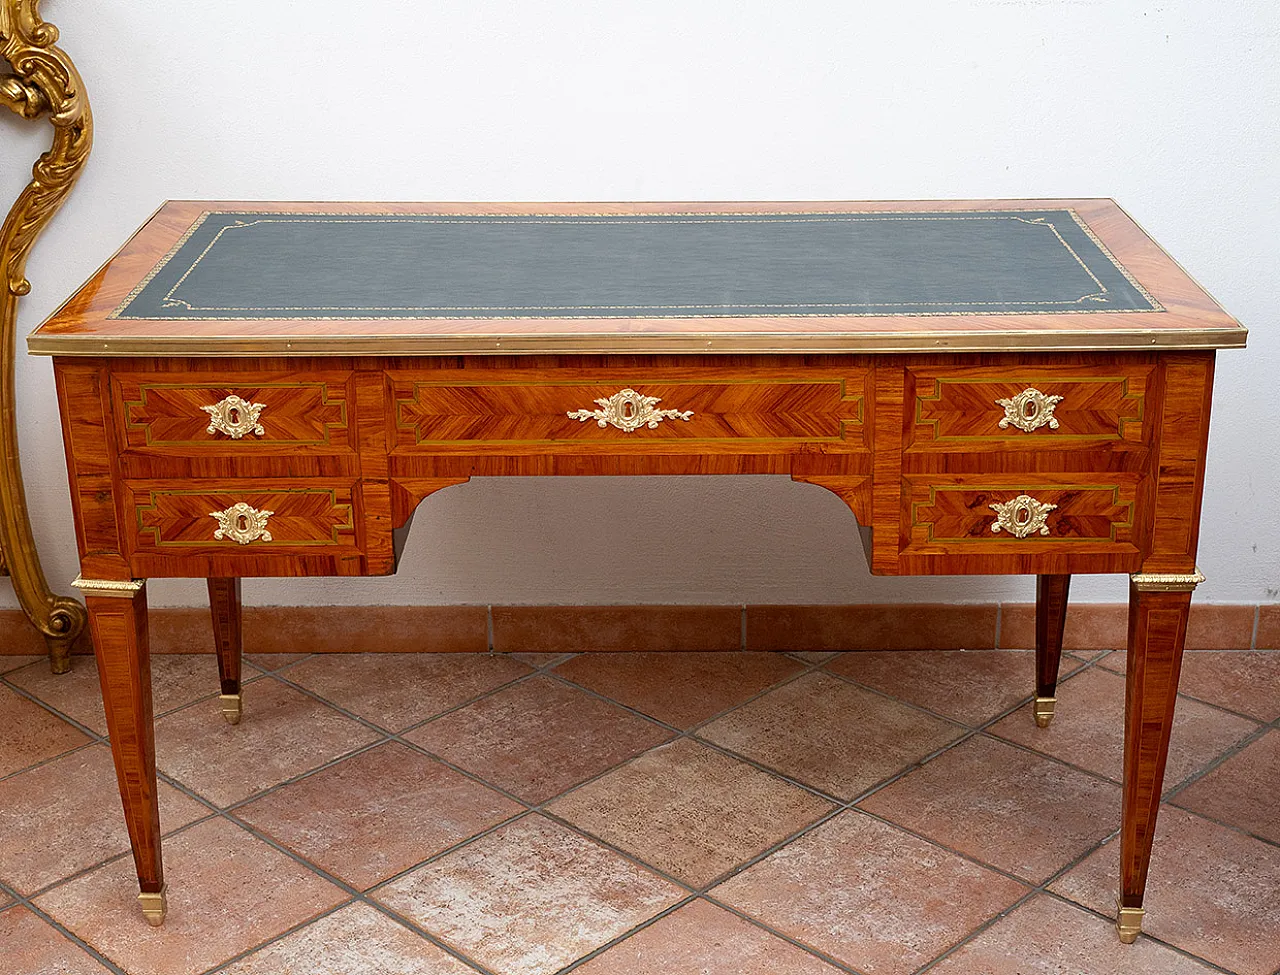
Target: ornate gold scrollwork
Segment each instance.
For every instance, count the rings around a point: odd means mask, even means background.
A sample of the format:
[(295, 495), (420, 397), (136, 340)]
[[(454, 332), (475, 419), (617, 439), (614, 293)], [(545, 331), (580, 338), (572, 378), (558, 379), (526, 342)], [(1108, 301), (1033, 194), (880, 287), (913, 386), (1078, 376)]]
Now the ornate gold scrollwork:
[(1010, 501), (993, 503), (988, 506), (998, 516), (991, 526), (992, 533), (997, 533), (1003, 530), (1020, 539), (1036, 533), (1049, 536), (1050, 530), (1046, 523), (1048, 513), (1056, 509), (1058, 505), (1041, 502), (1024, 493)]
[(268, 527), (268, 519), (276, 512), (266, 509), (258, 510), (244, 502), (240, 502), (221, 511), (210, 512), (210, 517), (216, 519), (219, 526), (214, 532), (214, 538), (220, 540), (225, 538), (245, 545), (257, 540), (270, 543), (273, 539)]
[(211, 418), (206, 431), (211, 434), (221, 432), (237, 440), (250, 433), (259, 436), (264, 435), (265, 431), (260, 421), (261, 412), (266, 408), (266, 404), (250, 402), (234, 394), (213, 405), (202, 406), (201, 409), (209, 414)]
[(1006, 429), (1011, 425), (1025, 432), (1031, 432), (1046, 424), (1051, 429), (1059, 428), (1059, 421), (1054, 415), (1054, 409), (1065, 397), (1058, 395), (1046, 395), (1033, 387), (1029, 387), (1022, 392), (1008, 399), (999, 399), (994, 401), (1005, 409), (1005, 415), (998, 425), (1000, 429)]
[(583, 409), (566, 413), (569, 418), (585, 422), (594, 419), (599, 427), (613, 426), (625, 433), (631, 433), (643, 426), (654, 430), (664, 419), (678, 419), (689, 421), (693, 415), (693, 411), (665, 410), (654, 409), (655, 405), (662, 400), (658, 397), (645, 396), (628, 387), (609, 397), (594, 400), (602, 409), (594, 410)]
[(92, 143), (92, 117), (77, 70), (56, 44), (59, 31), (40, 17), (37, 0), (0, 0), (0, 105), (29, 120), (46, 114), (54, 129), (51, 147), (34, 163), (33, 176), (9, 212), (0, 231), (0, 459), (0, 550), (24, 613), (45, 636), (55, 674), (70, 670), (70, 647), (83, 630), (88, 617), (80, 602), (51, 592), (39, 561), (30, 524), (19, 461), (15, 411), (14, 349), (18, 299), (31, 290), (25, 275), (26, 261), (36, 239), (72, 188), (89, 154)]

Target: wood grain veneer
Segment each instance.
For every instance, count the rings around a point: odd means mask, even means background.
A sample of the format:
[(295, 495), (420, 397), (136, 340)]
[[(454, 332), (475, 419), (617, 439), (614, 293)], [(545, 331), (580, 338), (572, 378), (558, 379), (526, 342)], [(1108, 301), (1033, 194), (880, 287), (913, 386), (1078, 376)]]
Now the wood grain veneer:
[[(1163, 347), (1210, 348), (1244, 345), (1246, 332), (1111, 199), (1021, 200), (756, 203), (389, 203), (167, 202), (128, 243), (28, 340), (32, 352), (63, 355), (269, 355), (374, 353), (451, 354), (673, 352), (776, 352), (952, 350), (1043, 350)], [(416, 214), (637, 214), (944, 211), (1057, 208), (1073, 209), (1102, 244), (1165, 309), (1160, 312), (1005, 315), (668, 318), (361, 319), (336, 320), (268, 319), (159, 321), (108, 317), (207, 210), (239, 210), (266, 212)]]
[[(1061, 315), (625, 319), (154, 321), (107, 317), (206, 208), (292, 210), (299, 204), (169, 204), (32, 338), (32, 349), (53, 353), (82, 576), (107, 581), (183, 576), (208, 577), (223, 688), (238, 687), (241, 617), (237, 579), (250, 576), (375, 575), (393, 571), (415, 508), (439, 491), (480, 476), (778, 474), (828, 489), (851, 509), (875, 574), (1037, 574), (1036, 694), (1052, 698), (1064, 629), (1069, 575), (1082, 572), (1137, 572), (1130, 608), (1121, 899), (1127, 909), (1142, 904), (1191, 593), (1160, 591), (1160, 574), (1193, 581), (1216, 347), (1243, 344), (1245, 332), (1115, 205), (1107, 200), (805, 204), (323, 204), (313, 213), (653, 213), (1071, 207), (1165, 310)], [(88, 598), (124, 805), (143, 891), (161, 889), (144, 600), (142, 589), (128, 599)], [(630, 432), (569, 416), (628, 388), (682, 414)], [(263, 433), (234, 438), (208, 430), (204, 406), (231, 395), (266, 404)], [(992, 532), (993, 505), (1025, 494), (1052, 506), (1043, 536)], [(211, 513), (241, 502), (270, 511), (271, 539), (217, 540)], [(1000, 425), (1006, 400), (1031, 387), (1056, 397), (1056, 423), (1028, 431)]]

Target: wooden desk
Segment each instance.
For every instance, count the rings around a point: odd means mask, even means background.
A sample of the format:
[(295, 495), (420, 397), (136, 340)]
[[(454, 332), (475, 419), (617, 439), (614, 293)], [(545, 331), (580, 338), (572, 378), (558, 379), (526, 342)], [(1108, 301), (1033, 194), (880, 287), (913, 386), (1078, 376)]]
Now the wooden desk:
[(147, 918), (158, 925), (164, 917), (144, 580), (148, 577), (208, 577), (225, 716), (241, 719), (239, 577), (391, 574), (403, 532), (423, 498), (473, 476), (780, 473), (833, 490), (853, 510), (875, 574), (1033, 573), (1039, 575), (1035, 715), (1041, 727), (1051, 721), (1070, 573), (1131, 573), (1119, 926), (1122, 941), (1136, 938), (1166, 756), (1195, 565), (1215, 348), (1244, 345), (1246, 333), (1110, 200), (939, 203), (455, 205), (169, 203), (30, 340), (31, 352), (53, 354), (86, 596), (120, 785)]

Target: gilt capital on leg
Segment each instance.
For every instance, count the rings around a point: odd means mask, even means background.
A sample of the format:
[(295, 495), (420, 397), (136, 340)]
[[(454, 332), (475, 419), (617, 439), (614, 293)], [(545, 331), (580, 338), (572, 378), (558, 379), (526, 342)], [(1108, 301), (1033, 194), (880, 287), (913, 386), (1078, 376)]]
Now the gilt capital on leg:
[(125, 580), (107, 580), (85, 579), (78, 575), (71, 585), (79, 590), (87, 597), (118, 598), (131, 599), (145, 587), (146, 581), (141, 579)]
[(1196, 567), (1191, 573), (1150, 573), (1142, 572), (1131, 574), (1130, 579), (1133, 587), (1141, 592), (1193, 592), (1206, 578)]

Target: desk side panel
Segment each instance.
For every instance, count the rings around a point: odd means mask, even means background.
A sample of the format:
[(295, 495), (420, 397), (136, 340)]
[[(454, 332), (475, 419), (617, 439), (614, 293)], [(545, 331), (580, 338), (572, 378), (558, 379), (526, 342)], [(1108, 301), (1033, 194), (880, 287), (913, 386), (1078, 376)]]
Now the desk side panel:
[(1157, 460), (1154, 466), (1153, 489), (1149, 523), (1150, 543), (1142, 571), (1158, 573), (1188, 573), (1194, 571), (1200, 525), (1200, 515), (1206, 467), (1215, 357), (1213, 352), (1169, 354), (1161, 358), (1161, 395), (1158, 406), (1160, 420), (1155, 445)]
[(109, 371), (106, 364), (96, 361), (56, 358), (54, 367), (69, 478), (70, 493), (82, 574), (86, 578), (127, 579), (131, 576), (125, 555), (126, 547), (122, 533), (116, 486), (115, 461), (119, 453), (113, 437), (109, 391)]

